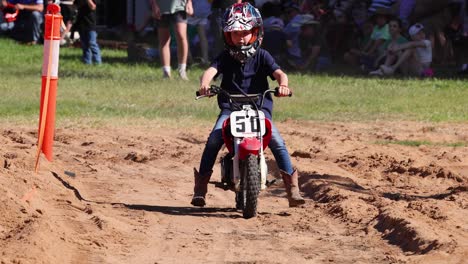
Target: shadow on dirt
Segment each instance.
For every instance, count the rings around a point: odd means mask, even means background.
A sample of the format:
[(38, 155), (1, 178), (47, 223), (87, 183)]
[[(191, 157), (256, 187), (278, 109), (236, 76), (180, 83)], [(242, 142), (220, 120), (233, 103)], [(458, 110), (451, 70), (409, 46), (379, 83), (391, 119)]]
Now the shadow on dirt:
[(121, 205), (128, 209), (135, 210), (142, 210), (150, 212), (157, 212), (166, 214), (171, 215), (182, 215), (189, 216), (208, 217), (231, 218), (242, 218), (242, 215), (238, 214), (225, 214), (228, 213), (235, 213), (238, 211), (233, 208), (220, 208), (208, 207), (204, 208), (179, 206), (164, 206), (152, 205), (132, 204), (116, 203), (112, 203), (112, 205)]
[(222, 208), (206, 207), (206, 208), (182, 206), (164, 206), (154, 205), (132, 204), (97, 201), (89, 200), (84, 198), (76, 187), (72, 186), (69, 182), (66, 181), (55, 172), (51, 172), (54, 177), (62, 183), (64, 187), (73, 191), (75, 196), (78, 200), (83, 201), (90, 203), (101, 204), (106, 204), (111, 205), (114, 207), (119, 207), (119, 206), (133, 210), (141, 210), (151, 212), (157, 212), (170, 215), (183, 215), (188, 216), (207, 217), (230, 218), (242, 218), (241, 213), (235, 214), (237, 210), (233, 208)]
[(335, 186), (341, 189), (344, 189), (350, 191), (366, 194), (370, 194), (370, 190), (363, 187), (358, 184), (351, 179), (350, 178), (337, 175), (324, 174), (320, 174), (305, 172), (301, 172), (299, 178), (299, 185), (302, 186), (302, 191), (310, 195), (315, 191), (314, 185), (315, 186), (319, 185), (316, 183), (323, 184), (327, 184)]
[(434, 199), (441, 200), (445, 199), (450, 196), (461, 192), (466, 192), (468, 191), (468, 187), (466, 186), (458, 186), (456, 187), (450, 187), (447, 191), (447, 192), (428, 195), (416, 195), (400, 193), (385, 193), (384, 192), (383, 197), (396, 201), (404, 200), (405, 201), (413, 201), (421, 199)]

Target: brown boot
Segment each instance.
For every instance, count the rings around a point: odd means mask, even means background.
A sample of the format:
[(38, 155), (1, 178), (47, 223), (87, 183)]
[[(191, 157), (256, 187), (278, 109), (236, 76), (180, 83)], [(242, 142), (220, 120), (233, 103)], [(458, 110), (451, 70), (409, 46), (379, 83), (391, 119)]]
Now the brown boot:
[(210, 179), (212, 172), (213, 171), (211, 171), (205, 175), (200, 175), (198, 171), (194, 168), (194, 176), (195, 180), (194, 193), (191, 203), (192, 205), (197, 206), (203, 207), (206, 203), (205, 200), (205, 196), (207, 192), (208, 183)]
[(288, 202), (289, 200), (289, 207), (295, 207), (299, 205), (301, 205), (305, 203), (305, 201), (299, 192), (298, 178), (298, 174), (296, 169), (291, 176), (290, 175), (284, 171), (280, 170), (281, 175), (284, 183), (287, 194)]

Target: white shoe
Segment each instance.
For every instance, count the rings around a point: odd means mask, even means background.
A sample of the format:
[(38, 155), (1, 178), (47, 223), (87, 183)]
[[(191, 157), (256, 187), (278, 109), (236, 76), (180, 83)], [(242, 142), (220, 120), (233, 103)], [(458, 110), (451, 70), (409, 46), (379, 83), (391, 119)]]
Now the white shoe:
[(186, 71), (179, 71), (179, 76), (182, 80), (187, 81), (189, 80), (187, 75)]
[(388, 75), (393, 75), (393, 74), (395, 70), (394, 71), (393, 67), (387, 66), (383, 64), (383, 65), (380, 66), (381, 71), (382, 69), (383, 74)]
[(170, 72), (163, 71), (163, 78), (166, 79), (171, 79), (171, 75)]
[(384, 74), (381, 69), (377, 69), (377, 70), (369, 72), (369, 75), (376, 76), (383, 76)]

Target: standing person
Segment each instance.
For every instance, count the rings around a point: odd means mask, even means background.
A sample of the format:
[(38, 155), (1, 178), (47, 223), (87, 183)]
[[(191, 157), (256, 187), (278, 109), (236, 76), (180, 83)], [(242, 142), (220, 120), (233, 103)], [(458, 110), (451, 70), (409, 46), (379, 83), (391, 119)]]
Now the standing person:
[(15, 40), (29, 44), (37, 44), (41, 37), (41, 25), (43, 22), (43, 16), (44, 4), (43, 0), (1, 0), (2, 6), (6, 6), (8, 3), (13, 5), (19, 12), (12, 29), (11, 35)]
[(80, 40), (83, 52), (82, 60), (86, 64), (92, 64), (93, 62), (96, 64), (102, 64), (101, 53), (99, 46), (97, 42), (96, 21), (96, 5), (93, 0), (75, 0), (78, 10), (77, 19), (75, 25), (80, 35)]
[(208, 47), (208, 42), (206, 28), (208, 24), (208, 17), (210, 14), (210, 3), (206, 0), (198, 0), (193, 2), (193, 8), (194, 12), (193, 17), (188, 17), (188, 25), (196, 27), (199, 39), (200, 51), (200, 60), (201, 64), (205, 66), (209, 64)]
[[(236, 87), (240, 87), (245, 93), (251, 94), (262, 93), (269, 88), (267, 76), (277, 80), (279, 87), (279, 96), (288, 96), (290, 92), (287, 75), (283, 72), (273, 58), (267, 51), (260, 48), (263, 35), (263, 24), (261, 16), (258, 10), (248, 3), (237, 3), (226, 11), (223, 31), (224, 41), (226, 48), (212, 63), (210, 67), (201, 76), (199, 93), (203, 95), (209, 94), (210, 83), (216, 74), (223, 74), (221, 87), (232, 94), (241, 94)], [(228, 98), (218, 95), (218, 105), (221, 111), (209, 137), (202, 155), (199, 171), (194, 169), (195, 184), (194, 193), (191, 204), (195, 206), (204, 206), (207, 187), (217, 155), (223, 144), (221, 124), (230, 116), (231, 111)], [(293, 168), (288, 151), (283, 140), (274, 124), (272, 122), (272, 138), (269, 145), (280, 170), (286, 189), (290, 208), (306, 203), (299, 193), (298, 172)], [(265, 99), (262, 110), (267, 118), (272, 119), (273, 100), (270, 94)]]
[(170, 41), (171, 41), (170, 30), (170, 25), (175, 25), (177, 47), (178, 67), (178, 72), (181, 79), (188, 80), (186, 70), (188, 54), (187, 22), (187, 15), (191, 16), (193, 13), (192, 0), (150, 0), (153, 16), (154, 18), (158, 20), (158, 32), (162, 69), (164, 78), (170, 78), (171, 74)]
[(60, 3), (61, 13), (63, 17), (64, 29), (61, 33), (61, 37), (60, 44), (61, 45), (71, 44), (72, 40), (71, 34), (71, 30), (72, 26), (76, 19), (77, 11), (76, 7), (74, 4), (74, 0), (61, 0)]
[(214, 40), (213, 56), (216, 56), (223, 50), (224, 46), (222, 34), (222, 26), (223, 16), (227, 8), (236, 3), (241, 3), (243, 0), (212, 0), (212, 7), (211, 5), (212, 11), (210, 17), (210, 31), (212, 32)]

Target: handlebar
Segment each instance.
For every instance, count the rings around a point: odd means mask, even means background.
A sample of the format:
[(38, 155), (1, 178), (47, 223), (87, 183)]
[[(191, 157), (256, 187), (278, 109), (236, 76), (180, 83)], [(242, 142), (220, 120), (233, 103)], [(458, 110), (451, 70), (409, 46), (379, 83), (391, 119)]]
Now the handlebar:
[[(209, 89), (209, 92), (211, 92), (207, 95), (201, 95), (199, 91), (196, 91), (196, 100), (206, 97), (211, 97), (220, 94), (224, 94), (228, 96), (229, 97), (231, 97), (231, 94), (224, 90), (220, 87), (215, 85), (211, 85)], [(277, 88), (266, 90), (263, 94), (263, 96), (264, 98), (267, 93), (273, 93), (275, 97), (279, 97), (279, 87), (275, 87)], [(287, 96), (290, 97), (292, 96), (292, 92), (291, 91), (290, 94)]]

